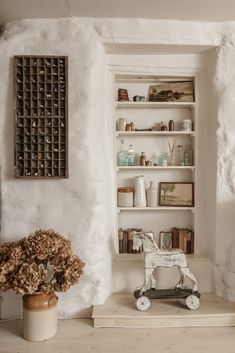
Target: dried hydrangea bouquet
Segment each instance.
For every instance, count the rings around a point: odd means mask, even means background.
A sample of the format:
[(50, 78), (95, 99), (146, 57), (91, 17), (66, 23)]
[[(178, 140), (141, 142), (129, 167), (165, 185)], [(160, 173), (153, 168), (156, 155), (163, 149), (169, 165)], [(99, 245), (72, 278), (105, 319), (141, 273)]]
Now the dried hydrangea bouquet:
[[(24, 327), (24, 337), (29, 340), (34, 341), (42, 340), (52, 337), (56, 331), (56, 325), (49, 320), (50, 316), (55, 319), (55, 309), (57, 302), (57, 298), (54, 293), (59, 291), (66, 292), (73, 284), (77, 283), (83, 271), (84, 264), (78, 256), (72, 254), (71, 242), (61, 235), (52, 230), (38, 230), (21, 240), (13, 242), (5, 243), (0, 245), (0, 291), (6, 291), (12, 289), (17, 293), (24, 294), (23, 299), (24, 309), (23, 318), (30, 322), (30, 327)], [(45, 312), (47, 317), (42, 324), (42, 331), (40, 335), (38, 317), (35, 317), (35, 328), (33, 325), (34, 320), (31, 316), (38, 312)]]

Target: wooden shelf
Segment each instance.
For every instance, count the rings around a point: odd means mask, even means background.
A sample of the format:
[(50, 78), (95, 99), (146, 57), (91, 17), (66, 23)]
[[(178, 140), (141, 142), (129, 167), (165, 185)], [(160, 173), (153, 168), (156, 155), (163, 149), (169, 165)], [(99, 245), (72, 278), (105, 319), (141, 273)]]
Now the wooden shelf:
[(194, 166), (117, 166), (117, 171), (122, 170), (158, 170), (172, 170), (176, 169), (177, 170), (190, 170), (194, 171), (196, 167)]
[(116, 134), (117, 138), (119, 136), (149, 136), (147, 137), (154, 136), (179, 136), (177, 135), (184, 136), (190, 136), (195, 137), (196, 135), (195, 131), (117, 131)]
[(135, 102), (128, 101), (124, 102), (115, 102), (116, 108), (188, 108), (193, 109), (195, 106), (195, 102)]
[[(134, 254), (125, 253), (115, 254), (114, 259), (116, 261), (143, 261), (144, 259), (144, 253)], [(186, 254), (187, 259), (191, 261), (212, 261), (208, 255), (204, 254)]]
[(174, 207), (168, 206), (170, 207), (163, 206), (159, 206), (157, 207), (118, 207), (117, 210), (118, 212), (127, 211), (133, 212), (138, 211), (190, 211), (194, 212), (195, 211), (195, 207)]

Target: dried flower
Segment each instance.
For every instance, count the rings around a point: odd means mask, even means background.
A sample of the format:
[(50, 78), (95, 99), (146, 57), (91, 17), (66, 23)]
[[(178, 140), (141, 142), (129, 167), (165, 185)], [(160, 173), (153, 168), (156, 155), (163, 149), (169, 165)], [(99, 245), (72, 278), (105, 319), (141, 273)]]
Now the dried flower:
[[(53, 292), (56, 291), (67, 291), (73, 284), (77, 283), (83, 271), (84, 264), (77, 255), (72, 255), (71, 242), (61, 235), (51, 229), (49, 230), (38, 230), (19, 241), (6, 243), (0, 245), (0, 290), (4, 291), (12, 289), (17, 293), (26, 294), (31, 294), (37, 291)], [(49, 274), (52, 267), (52, 275), (49, 280)]]

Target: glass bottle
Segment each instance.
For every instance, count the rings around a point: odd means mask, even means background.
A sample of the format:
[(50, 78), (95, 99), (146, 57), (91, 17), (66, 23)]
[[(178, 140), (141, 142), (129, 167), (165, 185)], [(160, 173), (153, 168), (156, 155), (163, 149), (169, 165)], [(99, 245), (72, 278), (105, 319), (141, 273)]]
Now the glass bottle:
[(170, 120), (168, 126), (169, 124), (169, 131), (174, 131), (174, 121), (172, 120)]
[(189, 151), (188, 149), (189, 155), (189, 166), (193, 166), (193, 152), (192, 145), (189, 145)]
[(184, 153), (184, 165), (187, 166), (192, 166), (193, 164), (193, 153), (192, 146), (186, 145), (186, 147)]
[(127, 164), (127, 154), (124, 148), (124, 139), (120, 139), (120, 150), (117, 155), (117, 165), (120, 166), (126, 166)]
[(160, 130), (163, 131), (167, 131), (167, 124), (166, 126), (165, 122), (161, 121), (160, 126)]
[(163, 152), (161, 152), (159, 158), (159, 166), (167, 166), (168, 162), (167, 161), (167, 153)]
[(130, 144), (128, 149), (127, 152), (127, 165), (130, 166), (134, 166), (135, 164), (135, 153), (133, 147), (133, 146), (134, 145)]
[(190, 165), (189, 162), (189, 146), (187, 145), (185, 146), (184, 155), (184, 164), (185, 166), (189, 166)]
[(146, 166), (146, 157), (145, 152), (141, 152), (140, 161), (140, 166)]
[(183, 145), (178, 145), (177, 148), (177, 165), (180, 166), (184, 166), (184, 150)]

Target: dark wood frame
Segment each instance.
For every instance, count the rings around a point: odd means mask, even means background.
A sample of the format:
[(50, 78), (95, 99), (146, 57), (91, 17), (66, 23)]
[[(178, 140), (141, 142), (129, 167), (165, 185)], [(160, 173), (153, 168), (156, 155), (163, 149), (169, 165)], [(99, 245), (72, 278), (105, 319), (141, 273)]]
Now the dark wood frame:
[[(194, 183), (192, 182), (160, 182), (159, 185), (159, 206), (170, 207), (193, 207), (194, 205)], [(172, 204), (173, 203), (169, 204), (163, 203), (161, 199), (161, 195), (162, 185), (165, 184), (178, 184), (191, 185), (191, 193), (192, 201), (190, 205), (186, 205), (178, 203)]]
[(68, 178), (68, 69), (68, 56), (58, 56), (18, 55), (14, 57), (14, 100), (15, 122), (14, 138), (15, 144), (14, 161), (15, 177), (26, 179), (45, 179)]

